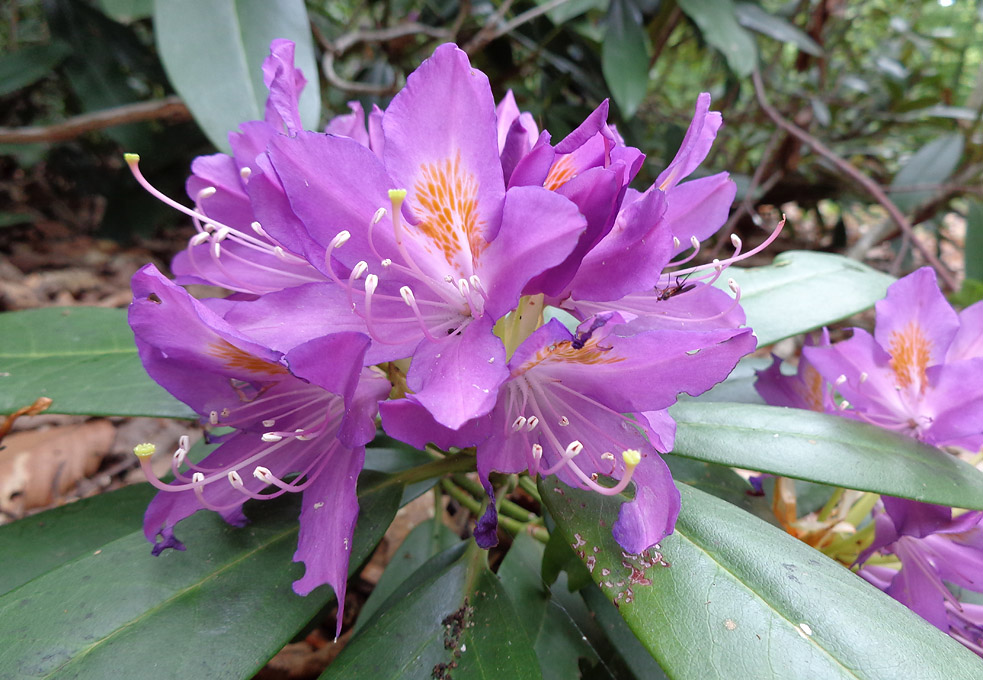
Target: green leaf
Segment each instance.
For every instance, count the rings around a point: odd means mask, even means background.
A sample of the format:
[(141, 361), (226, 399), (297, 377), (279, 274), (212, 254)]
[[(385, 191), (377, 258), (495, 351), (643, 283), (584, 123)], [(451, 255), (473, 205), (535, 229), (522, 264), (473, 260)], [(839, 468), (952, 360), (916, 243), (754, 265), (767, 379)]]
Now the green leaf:
[(631, 118), (644, 98), (648, 87), (649, 55), (648, 39), (643, 26), (641, 14), (633, 0), (611, 0), (608, 10), (601, 56), (602, 73), (614, 99), (625, 118)]
[(66, 414), (196, 418), (192, 411), (151, 380), (142, 367), (126, 317), (126, 310), (81, 307), (37, 309), (0, 314), (0, 413), (10, 413), (44, 396), (54, 400), (47, 412)]
[(823, 48), (805, 33), (784, 19), (769, 13), (759, 6), (746, 2), (738, 2), (735, 6), (735, 12), (737, 19), (741, 26), (763, 34), (782, 42), (796, 45), (800, 50), (814, 56), (820, 57), (824, 56)]
[[(503, 560), (497, 574), (516, 609), (518, 620), (532, 640), (544, 680), (567, 680), (581, 677), (582, 664), (588, 670), (598, 666), (601, 660), (597, 651), (592, 647), (584, 630), (579, 626), (574, 616), (583, 621), (590, 620), (585, 606), (578, 596), (570, 595), (563, 579), (552, 590), (544, 584), (539, 574), (545, 546), (526, 534), (519, 534)], [(603, 667), (596, 672), (604, 673)]]
[(757, 50), (753, 39), (749, 33), (739, 25), (736, 14), (736, 9), (732, 0), (677, 0), (678, 7), (697, 25), (705, 40), (723, 54), (731, 70), (736, 74), (743, 77), (749, 76), (757, 65)]
[(914, 499), (919, 501), (972, 509), (983, 509), (983, 472), (957, 458), (938, 449), (884, 429), (838, 416), (797, 409), (743, 404), (681, 402), (669, 409), (678, 426), (673, 454), (709, 462), (754, 470), (831, 485)]
[(0, 56), (0, 96), (8, 94), (33, 83), (48, 75), (71, 51), (69, 46), (61, 42), (54, 42), (50, 44), (29, 46)]
[(783, 532), (714, 497), (681, 484), (682, 508), (674, 533), (644, 555), (624, 555), (610, 529), (623, 499), (567, 487), (561, 488), (553, 477), (539, 485), (544, 501), (568, 540), (580, 533), (584, 551), (594, 558), (593, 577), (635, 634), (672, 678), (682, 680), (781, 678), (838, 679), (917, 678), (927, 680), (978, 677), (981, 667), (979, 658), (850, 571)]
[[(141, 530), (103, 544), (98, 550), (61, 565), (0, 597), (0, 667), (12, 677), (135, 678), (161, 678), (250, 677), (334, 597), (330, 587), (321, 587), (305, 598), (291, 592), (291, 583), (303, 573), (303, 566), (291, 562), (297, 539), (299, 498), (290, 493), (288, 498), (245, 506), (255, 515), (253, 523), (241, 529), (227, 525), (214, 513), (200, 512), (183, 522), (178, 532), (188, 549), (184, 552), (170, 550), (155, 558)], [(360, 516), (353, 543), (350, 574), (371, 553), (395, 515), (402, 487), (375, 473), (365, 471), (360, 479)], [(41, 515), (21, 522), (37, 522)]]
[(777, 256), (772, 265), (747, 269), (732, 267), (726, 271), (741, 286), (741, 305), (747, 314), (747, 325), (754, 329), (759, 347), (833, 323), (870, 307), (885, 295), (887, 288), (895, 279), (864, 265), (839, 255), (805, 251), (787, 251)]
[(968, 201), (968, 210), (966, 218), (966, 233), (964, 249), (965, 271), (966, 278), (978, 281), (983, 281), (983, 201), (972, 199)]
[(300, 100), (300, 111), (305, 130), (317, 127), (320, 114), (319, 80), (308, 16), (303, 0), (283, 0), (276, 2), (265, 0), (154, 0), (154, 27), (159, 52), (170, 81), (187, 104), (195, 119), (215, 146), (225, 152), (230, 151), (227, 135), (245, 121), (263, 119), (268, 92), (263, 81), (262, 62), (268, 56), (271, 40), (278, 38), (291, 39), (296, 45), (295, 63), (303, 72), (307, 82)]
[(148, 484), (139, 484), (80, 500), (0, 527), (0, 552), (3, 556), (3, 567), (0, 571), (0, 593), (6, 593), (38, 576), (72, 560), (101, 549), (105, 544), (132, 533), (139, 528), (142, 515), (155, 490)]
[(460, 538), (441, 522), (432, 519), (418, 525), (408, 534), (391, 560), (359, 612), (359, 617), (354, 626), (356, 634), (372, 616), (410, 575), (416, 571), (431, 558), (461, 542)]
[(98, 0), (102, 11), (121, 23), (131, 23), (134, 21), (151, 17), (153, 13), (153, 0)]
[(520, 680), (541, 678), (532, 643), (522, 626), (516, 626), (517, 615), (498, 577), (486, 568), (486, 553), (471, 542), (463, 542), (428, 561), (397, 590), (349, 643), (321, 678), (370, 678), (441, 677), (498, 679), (507, 678)]
[(581, 591), (584, 600), (616, 653), (609, 662), (617, 677), (621, 678), (629, 675), (640, 680), (662, 680), (666, 678), (665, 673), (652, 655), (642, 644), (631, 630), (616, 608), (595, 583), (591, 583), (590, 586)]
[[(923, 146), (913, 154), (895, 176), (891, 183), (891, 188), (942, 184), (949, 178), (958, 165), (963, 153), (964, 145), (963, 135), (956, 132), (941, 135)], [(929, 189), (925, 190), (896, 192), (892, 193), (891, 198), (902, 211), (909, 212), (933, 196), (938, 190)]]

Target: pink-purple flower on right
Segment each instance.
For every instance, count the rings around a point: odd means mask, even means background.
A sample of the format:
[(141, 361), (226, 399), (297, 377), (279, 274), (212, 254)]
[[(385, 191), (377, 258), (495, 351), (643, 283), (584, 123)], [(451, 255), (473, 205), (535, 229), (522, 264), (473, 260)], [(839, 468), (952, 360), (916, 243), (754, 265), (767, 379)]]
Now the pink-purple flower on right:
[[(758, 374), (756, 389), (768, 404), (809, 409), (834, 414), (879, 426), (936, 446), (958, 447), (975, 453), (983, 447), (983, 301), (957, 313), (940, 293), (933, 269), (924, 267), (890, 285), (885, 298), (877, 303), (874, 335), (856, 327), (850, 339), (831, 344), (825, 328), (819, 342), (806, 341), (796, 375), (782, 375), (778, 358), (770, 368)], [(859, 575), (983, 657), (983, 606), (960, 601), (950, 587), (983, 593), (983, 512), (954, 513), (951, 508), (884, 496), (874, 515), (874, 541), (858, 556)]]

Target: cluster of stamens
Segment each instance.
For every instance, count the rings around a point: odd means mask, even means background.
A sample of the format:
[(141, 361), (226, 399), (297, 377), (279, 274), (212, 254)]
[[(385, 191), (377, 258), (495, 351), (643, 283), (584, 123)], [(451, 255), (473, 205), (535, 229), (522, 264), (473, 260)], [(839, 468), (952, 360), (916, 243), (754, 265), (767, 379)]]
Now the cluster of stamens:
[[(371, 219), (367, 233), (369, 249), (378, 260), (381, 270), (418, 283), (432, 295), (420, 299), (409, 285), (401, 285), (397, 296), (379, 291), (380, 279), (379, 274), (369, 272), (370, 264), (364, 260), (357, 262), (345, 281), (336, 272), (332, 260), (332, 252), (344, 246), (352, 237), (348, 230), (340, 231), (331, 241), (326, 253), (326, 269), (334, 282), (347, 291), (351, 309), (365, 321), (368, 332), (374, 341), (384, 344), (402, 344), (416, 335), (411, 329), (407, 337), (399, 340), (389, 340), (382, 336), (376, 324), (380, 322), (373, 310), (373, 300), (395, 301), (400, 300), (412, 311), (412, 319), (384, 319), (388, 323), (404, 323), (409, 320), (428, 340), (436, 342), (443, 336), (459, 332), (471, 319), (482, 315), (488, 295), (479, 277), (473, 274), (465, 278), (449, 273), (440, 278), (427, 274), (412, 256), (405, 240), (405, 227), (402, 222), (401, 211), (407, 190), (390, 190), (391, 218), (395, 243), (403, 263), (396, 263), (390, 258), (381, 256), (375, 244), (374, 228), (390, 212), (385, 208), (379, 208)], [(362, 281), (361, 287), (356, 285), (356, 281)]]
[[(880, 396), (876, 390), (864, 390), (865, 397), (882, 407), (886, 412), (882, 415), (872, 414), (853, 408), (851, 403), (845, 399), (836, 404), (837, 412), (842, 415), (847, 411), (858, 420), (883, 428), (916, 436), (933, 423), (932, 417), (912, 412), (908, 413), (907, 418), (891, 415), (897, 412), (897, 405), (888, 403)], [(867, 372), (861, 372), (854, 390), (861, 391), (868, 378)], [(848, 382), (848, 377), (842, 373), (833, 383), (837, 388)], [(894, 389), (900, 394), (905, 390), (900, 386), (895, 384)], [(901, 402), (908, 406), (908, 401), (902, 398)]]
[[(248, 408), (276, 398), (280, 409), (277, 418), (269, 418), (261, 421), (264, 428), (274, 428), (277, 422), (302, 410), (310, 410), (314, 418), (307, 426), (288, 430), (270, 430), (259, 435), (260, 441), (267, 445), (258, 449), (250, 456), (229, 466), (212, 469), (189, 461), (187, 456), (191, 446), (187, 435), (180, 437), (178, 447), (171, 458), (171, 472), (175, 480), (168, 484), (161, 480), (152, 469), (151, 459), (156, 450), (154, 444), (141, 444), (133, 449), (150, 483), (162, 491), (177, 492), (192, 490), (203, 507), (217, 511), (224, 511), (241, 505), (241, 500), (222, 505), (211, 502), (204, 495), (205, 487), (225, 479), (234, 490), (251, 499), (268, 500), (289, 492), (300, 492), (310, 485), (327, 462), (330, 446), (316, 456), (289, 481), (281, 479), (259, 463), (293, 441), (306, 441), (316, 438), (337, 423), (343, 410), (340, 400), (314, 396), (307, 390), (300, 390), (287, 396), (283, 395), (254, 399), (238, 410), (211, 411), (208, 418), (211, 425), (232, 426), (243, 425), (249, 417)], [(252, 476), (278, 490), (268, 493), (260, 493), (246, 488), (241, 473), (252, 467)], [(256, 436), (247, 432), (239, 432), (236, 436)]]
[[(208, 257), (212, 265), (222, 274), (224, 287), (240, 292), (259, 294), (273, 291), (261, 283), (263, 274), (275, 274), (277, 278), (295, 282), (293, 285), (324, 280), (323, 276), (303, 258), (289, 252), (263, 229), (259, 222), (254, 221), (250, 224), (253, 234), (231, 227), (207, 216), (202, 206), (203, 202), (217, 193), (216, 187), (205, 187), (198, 192), (195, 198), (195, 208), (191, 209), (168, 197), (150, 184), (139, 170), (139, 156), (135, 154), (125, 154), (125, 159), (134, 177), (145, 190), (159, 200), (191, 218), (197, 233), (188, 240), (187, 250), (189, 263), (206, 280), (211, 278), (200, 260), (200, 249), (207, 244)], [(233, 243), (249, 251), (273, 256), (284, 265), (281, 269), (264, 264), (223, 246), (226, 241)], [(238, 265), (260, 274), (259, 280), (255, 277), (237, 275), (226, 266), (226, 261), (234, 261)], [(240, 172), (243, 182), (247, 182), (251, 174), (249, 167), (244, 167)]]

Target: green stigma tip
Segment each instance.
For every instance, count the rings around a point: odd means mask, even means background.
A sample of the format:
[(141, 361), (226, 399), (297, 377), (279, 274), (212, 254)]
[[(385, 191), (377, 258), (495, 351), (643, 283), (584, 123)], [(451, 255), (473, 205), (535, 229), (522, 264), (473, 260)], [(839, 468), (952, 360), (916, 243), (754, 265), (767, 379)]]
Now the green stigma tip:
[(157, 449), (154, 443), (141, 443), (134, 447), (133, 452), (139, 458), (147, 458), (153, 455)]
[(124, 160), (128, 163), (136, 163), (140, 161), (140, 158), (139, 154), (131, 153), (124, 153)]
[(641, 455), (639, 451), (634, 449), (630, 449), (623, 451), (623, 459), (626, 465), (630, 467), (635, 467), (640, 463)]
[(387, 191), (391, 201), (401, 201), (406, 198), (407, 193), (407, 189), (395, 189)]

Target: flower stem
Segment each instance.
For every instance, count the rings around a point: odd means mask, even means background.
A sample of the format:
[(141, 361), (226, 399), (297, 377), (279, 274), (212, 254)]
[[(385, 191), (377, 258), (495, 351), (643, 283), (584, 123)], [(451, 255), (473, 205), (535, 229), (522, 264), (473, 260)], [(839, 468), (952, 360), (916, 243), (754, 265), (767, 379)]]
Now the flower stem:
[[(499, 524), (512, 535), (516, 535), (523, 531), (530, 534), (535, 539), (545, 544), (549, 538), (549, 532), (543, 527), (528, 523), (522, 522), (507, 516), (503, 514), (499, 514)], [(467, 491), (456, 484), (450, 478), (443, 478), (440, 482), (442, 489), (473, 514), (478, 515), (482, 512), (482, 504), (478, 501)]]
[[(498, 508), (501, 513), (519, 521), (525, 523), (533, 522), (539, 524), (540, 517), (532, 512), (507, 499), (503, 499), (498, 503)], [(478, 482), (462, 474), (454, 474), (452, 478), (455, 484), (466, 490), (473, 496), (480, 498), (485, 495), (484, 489)]]
[(474, 454), (466, 450), (394, 474), (381, 483), (378, 488), (399, 484), (408, 485), (449, 474), (474, 470), (475, 466)]

